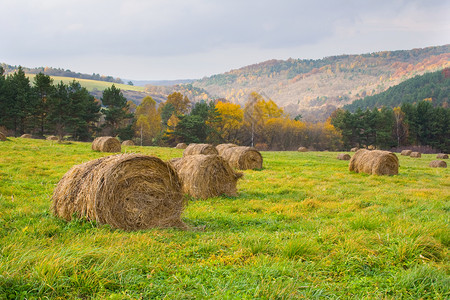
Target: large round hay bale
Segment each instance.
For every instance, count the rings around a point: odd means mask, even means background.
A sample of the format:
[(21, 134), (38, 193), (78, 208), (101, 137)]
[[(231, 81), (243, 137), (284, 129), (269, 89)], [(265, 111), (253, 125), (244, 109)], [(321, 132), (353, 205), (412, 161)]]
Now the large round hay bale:
[(175, 148), (178, 149), (186, 149), (187, 148), (187, 144), (183, 143), (178, 143)]
[(92, 148), (94, 151), (107, 152), (121, 152), (121, 144), (119, 140), (113, 137), (107, 136), (102, 136), (104, 137), (99, 137), (95, 139), (92, 143)]
[(56, 136), (53, 135), (49, 136), (45, 139), (48, 140), (53, 141), (57, 141), (60, 139)]
[(417, 158), (421, 158), (421, 153), (419, 152), (411, 152), (410, 157)]
[(370, 174), (383, 175), (394, 175), (398, 174), (399, 162), (397, 157), (394, 153), (387, 151), (375, 150), (369, 151), (371, 150), (360, 149), (354, 154), (349, 163), (349, 170), (359, 173), (362, 172)]
[(237, 145), (232, 143), (228, 143), (224, 144), (220, 144), (216, 146), (217, 152), (218, 150), (219, 155), (221, 155), (226, 149), (234, 147), (237, 147)]
[(64, 175), (53, 192), (53, 198), (52, 209), (55, 215), (70, 221), (73, 215), (103, 224), (108, 224), (112, 227), (127, 230), (137, 230), (155, 227), (185, 227), (181, 219), (184, 203), (180, 179), (172, 167), (158, 158), (139, 154), (124, 154), (105, 157), (74, 166)]
[(6, 141), (7, 139), (6, 135), (1, 132), (0, 133), (0, 141)]
[(439, 159), (448, 159), (449, 157), (448, 155), (443, 153), (438, 153), (440, 154), (437, 154), (436, 158)]
[(32, 135), (30, 134), (24, 134), (20, 136), (20, 138), (24, 138), (31, 139), (32, 137)]
[(254, 148), (250, 147), (240, 146), (232, 147), (227, 149), (223, 151), (221, 156), (229, 163), (231, 167), (242, 170), (253, 169), (262, 169), (263, 164), (263, 160), (262, 156), (259, 151)]
[(210, 144), (190, 144), (183, 152), (183, 156), (193, 155), (198, 154), (210, 155), (213, 154), (218, 155), (218, 152), (214, 146)]
[(358, 151), (359, 148), (357, 147), (353, 147), (355, 148), (350, 148), (352, 149), (349, 151), (354, 152)]
[(136, 144), (131, 140), (126, 140), (122, 142), (122, 145), (125, 146), (133, 146)]
[(412, 152), (412, 150), (402, 150), (401, 153), (401, 155), (406, 156), (410, 156)]
[(216, 155), (208, 155), (198, 154), (196, 155), (189, 155), (182, 158), (173, 159), (170, 163), (173, 165), (179, 176), (182, 182), (183, 192), (188, 194), (195, 198), (205, 199), (222, 195), (231, 196), (237, 196), (237, 187), (236, 189), (237, 180), (244, 174), (235, 172), (230, 166), (227, 161), (220, 156)]
[(300, 152), (308, 152), (308, 149), (305, 147), (299, 147), (297, 151)]
[(431, 161), (429, 164), (430, 167), (439, 168), (447, 168), (447, 165), (445, 161), (439, 160), (433, 160), (435, 161)]
[(350, 160), (351, 158), (352, 157), (348, 154), (343, 153), (339, 154), (338, 153), (337, 159), (342, 160)]

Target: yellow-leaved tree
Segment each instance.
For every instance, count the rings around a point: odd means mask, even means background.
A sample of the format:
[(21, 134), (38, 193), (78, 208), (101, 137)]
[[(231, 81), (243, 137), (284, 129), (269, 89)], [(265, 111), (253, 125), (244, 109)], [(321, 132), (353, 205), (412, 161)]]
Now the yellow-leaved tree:
[(223, 140), (230, 143), (238, 143), (238, 134), (240, 129), (243, 124), (244, 111), (242, 109), (238, 104), (231, 103), (219, 101), (215, 106), (217, 111), (221, 117), (219, 121), (215, 124), (215, 128), (220, 134)]
[(142, 100), (141, 104), (136, 107), (135, 118), (136, 116), (136, 134), (140, 137), (141, 145), (151, 145), (154, 139), (159, 133), (161, 129), (161, 118), (159, 113), (157, 112), (155, 100), (151, 96), (147, 96)]
[(268, 120), (275, 118), (284, 118), (285, 116), (283, 109), (278, 107), (275, 102), (270, 99), (266, 100), (259, 94), (253, 91), (249, 96), (248, 100), (244, 108), (244, 126), (250, 134), (249, 138), (253, 147), (257, 143), (262, 144), (266, 144), (269, 142), (269, 138), (267, 135), (267, 131), (266, 127)]

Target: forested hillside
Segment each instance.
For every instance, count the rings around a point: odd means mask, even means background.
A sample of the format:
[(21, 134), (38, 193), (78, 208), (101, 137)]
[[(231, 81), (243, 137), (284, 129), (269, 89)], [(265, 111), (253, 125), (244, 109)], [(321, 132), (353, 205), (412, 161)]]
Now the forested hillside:
[(234, 103), (244, 104), (250, 93), (255, 91), (273, 100), (293, 116), (301, 114), (306, 121), (323, 121), (336, 109), (368, 95), (375, 95), (414, 76), (450, 67), (450, 45), (409, 50), (389, 51), (358, 55), (349, 55), (333, 56), (318, 60), (289, 59), (285, 60), (272, 60), (238, 69), (222, 74), (211, 76), (194, 82), (192, 86), (205, 89), (211, 96), (224, 98)]
[(344, 106), (344, 108), (353, 112), (360, 107), (363, 110), (368, 109), (379, 108), (383, 106), (390, 107), (400, 106), (404, 103), (408, 103), (412, 104), (419, 101), (424, 100), (432, 102), (434, 106), (441, 106), (447, 108), (449, 104), (450, 90), (450, 69), (447, 68), (443, 70), (416, 76), (388, 89), (384, 92), (372, 96), (368, 96), (362, 99), (359, 99), (348, 105)]

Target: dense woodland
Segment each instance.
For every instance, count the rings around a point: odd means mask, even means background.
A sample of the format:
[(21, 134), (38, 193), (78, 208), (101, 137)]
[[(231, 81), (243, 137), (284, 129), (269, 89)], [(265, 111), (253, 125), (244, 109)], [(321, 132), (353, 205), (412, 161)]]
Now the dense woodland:
[(398, 107), (392, 108), (384, 107), (380, 109), (375, 108), (371, 110), (368, 109), (364, 111), (359, 108), (353, 113), (346, 110), (340, 109), (333, 113), (331, 117), (331, 122), (339, 131), (342, 135), (342, 140), (344, 148), (374, 146), (381, 149), (401, 148), (406, 146), (417, 145), (426, 145), (443, 152), (450, 152), (450, 110), (439, 106), (435, 107), (428, 101), (420, 101), (414, 104), (405, 103)]
[(354, 112), (359, 108), (364, 110), (367, 109), (371, 109), (383, 106), (392, 107), (392, 108), (407, 103), (414, 104), (419, 99), (427, 99), (432, 102), (434, 106), (448, 107), (450, 91), (450, 68), (445, 69), (412, 78), (390, 88), (382, 93), (356, 100), (351, 104), (344, 106), (344, 109)]
[(100, 99), (95, 98), (75, 80), (71, 84), (54, 83), (51, 77), (40, 73), (36, 75), (32, 84), (26, 76), (23, 69), (19, 67), (14, 74), (6, 75), (0, 68), (0, 126), (10, 135), (18, 136), (24, 133), (31, 133), (38, 137), (55, 134), (62, 138), (84, 141), (88, 141), (97, 136), (108, 135), (117, 136), (122, 140), (133, 139), (140, 145), (160, 145), (173, 146), (180, 142), (191, 143), (234, 143), (242, 145), (252, 145), (263, 150), (294, 150), (301, 146), (317, 150), (347, 150), (353, 147), (365, 147), (371, 145), (383, 149), (413, 145), (428, 145), (437, 150), (449, 152), (450, 110), (436, 105), (429, 101), (422, 101), (415, 104), (406, 103), (394, 108), (376, 108), (364, 111), (358, 108), (354, 113), (340, 109), (335, 111), (327, 121), (316, 123), (303, 122), (300, 115), (292, 118), (272, 100), (254, 92), (250, 94), (245, 104), (241, 106), (223, 99), (211, 101), (204, 100), (193, 103), (188, 97), (177, 91), (167, 96), (167, 100), (159, 104), (151, 97), (145, 97), (138, 106), (125, 98), (120, 90), (113, 85), (104, 90)]

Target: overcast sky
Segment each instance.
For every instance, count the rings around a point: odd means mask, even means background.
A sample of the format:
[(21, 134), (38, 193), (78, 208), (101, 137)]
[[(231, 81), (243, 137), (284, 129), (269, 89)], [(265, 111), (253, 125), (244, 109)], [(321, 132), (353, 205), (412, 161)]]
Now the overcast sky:
[(134, 80), (194, 79), (212, 75), (271, 59), (285, 59), (289, 58), (316, 59), (338, 54), (356, 54), (380, 51), (418, 48), (450, 44), (450, 1), (446, 0), (296, 0), (126, 0), (0, 0), (0, 62), (28, 67), (51, 66), (88, 74), (97, 73)]

